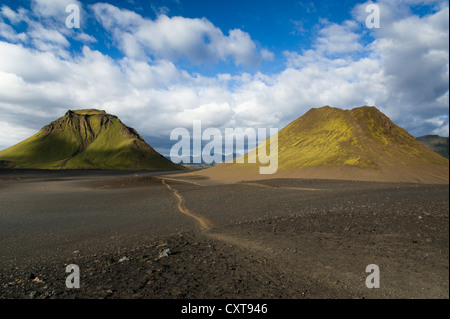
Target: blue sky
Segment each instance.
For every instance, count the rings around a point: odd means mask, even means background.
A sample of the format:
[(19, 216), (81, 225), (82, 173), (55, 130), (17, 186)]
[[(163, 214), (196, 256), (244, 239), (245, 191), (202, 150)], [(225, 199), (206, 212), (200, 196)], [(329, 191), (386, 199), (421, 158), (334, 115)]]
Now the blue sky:
[[(191, 128), (193, 120), (201, 120), (205, 127), (275, 127), (280, 129), (312, 108), (327, 105), (348, 109), (364, 105), (374, 105), (413, 135), (435, 134), (448, 136), (449, 86), (448, 1), (392, 0), (368, 1), (213, 1), (209, 0), (109, 1), (42, 0), (8, 1), (0, 3), (0, 149), (6, 148), (35, 133), (44, 125), (61, 116), (69, 109), (98, 108), (119, 116), (124, 123), (135, 128), (160, 152), (167, 154), (173, 141), (169, 140), (170, 131), (177, 127)], [(77, 4), (81, 10), (80, 29), (68, 29), (65, 24), (67, 4)], [(376, 4), (380, 10), (380, 29), (368, 29), (365, 23), (368, 4)]]

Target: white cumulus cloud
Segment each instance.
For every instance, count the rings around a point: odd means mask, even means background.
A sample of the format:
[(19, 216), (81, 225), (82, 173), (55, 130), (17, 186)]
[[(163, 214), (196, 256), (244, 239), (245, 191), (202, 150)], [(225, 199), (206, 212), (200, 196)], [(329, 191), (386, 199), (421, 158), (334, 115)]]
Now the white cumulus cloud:
[[(280, 129), (312, 107), (327, 105), (346, 109), (363, 105), (374, 105), (414, 135), (437, 134), (448, 136), (448, 92), (449, 76), (448, 5), (435, 1), (435, 11), (422, 17), (411, 14), (406, 4), (383, 0), (378, 3), (385, 18), (381, 20), (381, 28), (369, 30), (364, 27), (365, 17), (361, 15), (366, 4), (357, 5), (353, 11), (354, 19), (338, 23), (322, 21), (311, 48), (301, 51), (284, 51), (285, 62), (284, 70), (272, 74), (239, 72), (232, 74), (224, 72), (209, 76), (186, 71), (179, 65), (179, 60), (187, 59), (193, 63), (215, 63), (228, 60), (237, 65), (254, 65), (261, 60), (276, 61), (274, 54), (252, 40), (251, 35), (239, 29), (223, 31), (206, 19), (192, 19), (181, 17), (167, 17), (163, 11), (153, 21), (134, 12), (106, 4), (95, 4), (89, 8), (124, 56), (116, 58), (89, 46), (97, 40), (88, 34), (77, 36), (85, 44), (79, 52), (70, 51), (70, 41), (75, 35), (59, 29), (52, 23), (44, 23), (22, 9), (12, 10), (5, 6), (0, 9), (0, 82), (0, 147), (10, 146), (65, 113), (67, 109), (98, 108), (119, 116), (124, 123), (137, 129), (141, 135), (164, 140), (170, 145), (169, 132), (176, 127), (192, 128), (192, 120), (200, 120), (207, 126), (224, 127), (275, 127)], [(55, 16), (55, 12), (36, 1), (35, 10), (43, 17)], [(28, 26), (21, 39), (13, 26), (20, 21), (25, 21)]]

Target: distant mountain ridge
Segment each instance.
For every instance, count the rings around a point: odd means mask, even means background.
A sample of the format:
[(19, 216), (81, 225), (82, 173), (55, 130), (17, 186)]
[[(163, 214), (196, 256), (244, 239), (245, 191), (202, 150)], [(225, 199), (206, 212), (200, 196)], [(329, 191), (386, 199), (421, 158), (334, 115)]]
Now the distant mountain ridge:
[(426, 136), (417, 137), (416, 139), (428, 147), (433, 151), (448, 159), (449, 159), (449, 137), (443, 137), (436, 135), (424, 135)]
[(38, 133), (23, 141), (11, 147), (0, 152), (0, 166), (11, 168), (62, 169), (181, 169), (182, 167), (173, 163), (154, 150), (134, 129), (123, 124), (117, 116), (109, 114), (102, 110), (89, 109), (70, 110), (62, 117), (43, 127)]

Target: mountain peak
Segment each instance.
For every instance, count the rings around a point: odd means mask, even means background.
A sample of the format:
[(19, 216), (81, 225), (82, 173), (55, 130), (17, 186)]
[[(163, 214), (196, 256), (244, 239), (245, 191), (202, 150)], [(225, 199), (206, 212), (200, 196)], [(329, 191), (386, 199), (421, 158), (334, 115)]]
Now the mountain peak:
[(384, 114), (375, 107), (371, 106), (364, 106), (346, 110), (325, 106), (312, 112), (310, 111), (293, 122), (279, 133), (279, 145), (288, 144), (292, 145), (292, 140), (298, 141), (290, 150), (290, 158), (304, 159), (301, 166), (314, 166), (318, 165), (333, 166), (348, 165), (363, 168), (367, 167), (380, 168), (385, 165), (396, 166), (401, 162), (422, 161), (440, 164), (445, 163), (445, 159), (426, 149), (412, 136), (404, 129), (396, 125)]
[(105, 115), (107, 114), (106, 111), (102, 110), (94, 109), (81, 109), (77, 110), (68, 110), (66, 114), (67, 115), (73, 114), (74, 113), (80, 115)]
[(91, 109), (83, 109), (79, 110), (68, 110), (64, 116), (43, 127), (37, 134), (7, 149), (0, 152), (1, 163), (8, 163), (7, 167), (24, 168), (71, 169), (178, 169), (182, 167), (169, 161), (146, 143), (136, 130), (123, 124), (118, 117), (107, 113), (103, 110)]
[[(396, 125), (384, 114), (375, 107), (371, 106), (363, 106), (348, 110), (327, 106), (319, 108), (313, 108), (278, 132), (277, 136), (278, 152), (278, 171), (274, 176), (262, 175), (258, 178), (275, 178), (283, 176), (287, 177), (341, 179), (421, 182), (437, 182), (448, 181), (448, 169), (449, 163), (447, 159), (432, 151), (419, 142), (404, 129)], [(258, 165), (235, 163), (219, 165), (214, 168), (208, 169), (213, 177), (213, 172), (221, 172), (225, 175), (235, 172), (238, 180), (245, 176), (250, 179), (258, 175)], [(256, 149), (247, 154), (244, 159), (246, 163), (249, 157), (253, 159), (257, 153)], [(266, 144), (271, 143), (271, 137)]]

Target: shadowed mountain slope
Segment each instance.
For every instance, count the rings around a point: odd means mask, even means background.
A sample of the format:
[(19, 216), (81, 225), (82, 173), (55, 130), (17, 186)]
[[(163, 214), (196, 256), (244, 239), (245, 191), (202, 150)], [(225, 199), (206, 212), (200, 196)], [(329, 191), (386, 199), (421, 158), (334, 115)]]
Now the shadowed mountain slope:
[(432, 150), (444, 157), (448, 159), (449, 157), (449, 138), (447, 137), (443, 137), (436, 135), (424, 135), (426, 136), (417, 137), (416, 139), (428, 147)]

